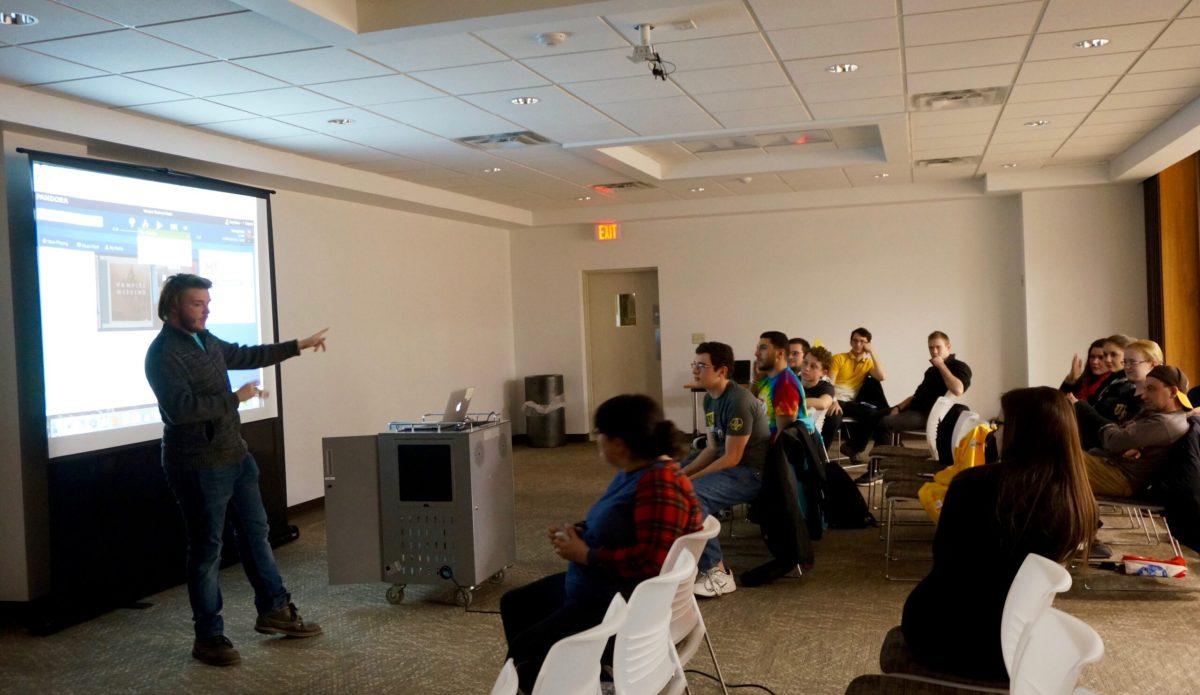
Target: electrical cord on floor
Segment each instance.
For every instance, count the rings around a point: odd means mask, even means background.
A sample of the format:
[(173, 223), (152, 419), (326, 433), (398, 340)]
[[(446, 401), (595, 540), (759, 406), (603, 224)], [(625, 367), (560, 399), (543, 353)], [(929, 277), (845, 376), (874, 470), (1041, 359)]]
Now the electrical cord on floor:
[[(725, 683), (725, 687), (728, 689), (753, 688), (761, 690), (771, 694), (776, 695), (773, 690), (763, 685), (750, 683), (742, 684)], [(720, 682), (717, 677), (706, 672), (695, 669), (685, 669), (685, 673), (700, 675), (710, 679), (716, 682)]]

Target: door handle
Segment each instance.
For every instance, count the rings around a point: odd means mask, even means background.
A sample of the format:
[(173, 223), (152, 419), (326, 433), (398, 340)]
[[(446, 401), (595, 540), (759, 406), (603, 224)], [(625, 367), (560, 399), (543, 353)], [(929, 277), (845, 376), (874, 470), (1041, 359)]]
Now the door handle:
[(327, 449), (324, 453), (324, 481), (327, 483), (332, 483), (336, 481), (334, 474), (333, 476), (332, 462), (332, 451)]

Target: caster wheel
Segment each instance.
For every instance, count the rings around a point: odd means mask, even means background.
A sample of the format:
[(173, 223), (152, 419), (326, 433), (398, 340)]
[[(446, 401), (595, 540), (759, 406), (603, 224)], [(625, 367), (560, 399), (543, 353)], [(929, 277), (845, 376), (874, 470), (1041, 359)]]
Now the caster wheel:
[(489, 582), (494, 585), (501, 585), (505, 577), (505, 570), (501, 569), (489, 577)]
[(458, 588), (455, 593), (455, 600), (456, 604), (464, 608), (469, 608), (473, 600), (473, 593), (470, 589), (464, 588)]
[(386, 590), (386, 600), (391, 604), (396, 605), (401, 603), (404, 597), (405, 585), (393, 585)]

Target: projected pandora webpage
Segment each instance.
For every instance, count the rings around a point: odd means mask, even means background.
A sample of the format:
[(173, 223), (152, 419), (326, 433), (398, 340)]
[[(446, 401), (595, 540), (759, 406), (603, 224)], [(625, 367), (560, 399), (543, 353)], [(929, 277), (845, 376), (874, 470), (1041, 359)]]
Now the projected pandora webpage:
[[(144, 371), (144, 353), (163, 325), (157, 314), (158, 294), (167, 277), (184, 271), (212, 279), (209, 330), (224, 341), (248, 344), (264, 342), (262, 266), (259, 231), (265, 205), (258, 197), (171, 184), (34, 162), (34, 176), (47, 421), (51, 457), (155, 438), (161, 434), (161, 419)], [(229, 372), (234, 386), (263, 377), (262, 370)], [(242, 404), (243, 418), (269, 406), (257, 398)]]

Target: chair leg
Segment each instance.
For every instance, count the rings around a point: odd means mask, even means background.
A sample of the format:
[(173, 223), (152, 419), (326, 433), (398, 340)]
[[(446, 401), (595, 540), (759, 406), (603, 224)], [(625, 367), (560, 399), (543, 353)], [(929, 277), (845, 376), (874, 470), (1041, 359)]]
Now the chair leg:
[(728, 695), (728, 690), (720, 667), (707, 630), (705, 630), (704, 639), (714, 665), (717, 677), (722, 689), (723, 695)]

